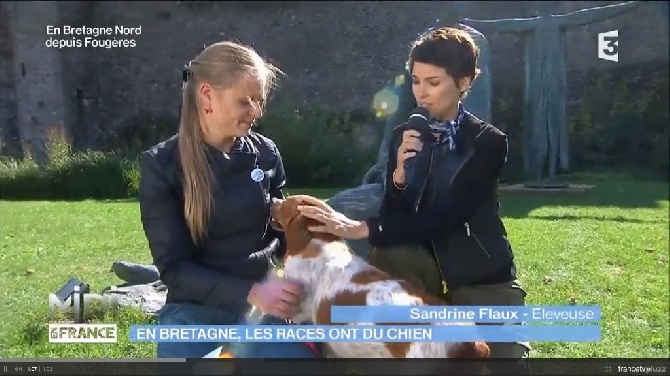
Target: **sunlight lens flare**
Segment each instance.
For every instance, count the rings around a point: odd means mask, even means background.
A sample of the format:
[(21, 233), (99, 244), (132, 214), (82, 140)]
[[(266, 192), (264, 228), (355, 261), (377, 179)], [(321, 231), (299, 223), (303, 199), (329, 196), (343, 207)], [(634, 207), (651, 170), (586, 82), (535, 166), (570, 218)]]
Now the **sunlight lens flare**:
[(372, 106), (376, 117), (381, 118), (386, 117), (396, 112), (399, 107), (399, 96), (396, 91), (405, 83), (405, 79), (404, 75), (398, 75), (392, 84), (381, 90), (374, 95)]

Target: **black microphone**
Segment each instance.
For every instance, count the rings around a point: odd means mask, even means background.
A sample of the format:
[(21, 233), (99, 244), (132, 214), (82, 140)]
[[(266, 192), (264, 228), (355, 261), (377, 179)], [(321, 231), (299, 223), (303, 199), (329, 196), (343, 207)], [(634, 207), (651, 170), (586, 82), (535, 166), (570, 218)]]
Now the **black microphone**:
[(429, 126), (429, 120), (431, 116), (428, 110), (422, 107), (418, 107), (413, 111), (408, 120), (406, 128), (418, 131), (420, 134), (420, 139), (423, 145), (422, 150), (418, 151), (416, 155), (410, 158), (405, 161), (405, 170), (406, 184), (411, 187), (418, 190), (423, 182), (423, 180), (428, 172), (430, 160), (430, 149), (431, 143), (434, 139)]

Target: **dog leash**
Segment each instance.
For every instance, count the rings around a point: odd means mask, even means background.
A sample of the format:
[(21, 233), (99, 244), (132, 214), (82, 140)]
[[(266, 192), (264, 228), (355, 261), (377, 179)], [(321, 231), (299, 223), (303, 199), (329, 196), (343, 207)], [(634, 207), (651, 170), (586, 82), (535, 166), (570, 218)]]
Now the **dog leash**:
[[(316, 343), (310, 342), (303, 342), (312, 352), (315, 356), (317, 358), (321, 358), (324, 356), (323, 355)], [(277, 267), (276, 274), (278, 277), (282, 278), (284, 277), (284, 273), (283, 269)], [(287, 324), (290, 325), (300, 325), (298, 324), (293, 322), (289, 319), (286, 319)]]
[[(323, 355), (316, 343), (312, 342), (301, 342), (308, 347), (315, 356), (317, 358), (321, 358), (324, 356)], [(290, 319), (286, 319), (286, 323), (289, 325), (301, 325), (291, 321)]]
[[(323, 355), (316, 343), (310, 342), (303, 342), (303, 344), (307, 346), (313, 354), (314, 354), (315, 358), (322, 358)], [(226, 350), (222, 349), (217, 357), (221, 359), (224, 358), (235, 358), (233, 352), (229, 349)], [(291, 320), (286, 320), (288, 325), (300, 325), (289, 321)]]

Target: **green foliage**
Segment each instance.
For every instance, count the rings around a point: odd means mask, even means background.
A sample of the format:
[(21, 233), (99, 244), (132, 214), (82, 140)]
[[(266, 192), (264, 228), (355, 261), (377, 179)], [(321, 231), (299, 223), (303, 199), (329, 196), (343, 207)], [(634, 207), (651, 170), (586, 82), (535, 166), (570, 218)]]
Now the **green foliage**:
[(509, 183), (523, 180), (525, 175), (524, 171), (523, 152), (523, 130), (521, 126), (523, 118), (523, 114), (521, 106), (521, 99), (523, 94), (520, 88), (496, 88), (495, 92), (501, 93), (493, 99), (492, 107), (493, 125), (497, 127), (507, 134), (508, 138), (508, 160), (501, 174), (501, 183)]
[(668, 174), (668, 138), (670, 134), (668, 128), (668, 102), (667, 79), (648, 82), (646, 90), (633, 90), (627, 81), (619, 80), (613, 90), (605, 85), (605, 79), (601, 77), (593, 82), (586, 90), (580, 105), (576, 109), (575, 114), (569, 124), (569, 131), (575, 166), (582, 169), (605, 168), (643, 168), (659, 174)]
[[(570, 172), (627, 170), (637, 174), (666, 179), (669, 168), (668, 149), (669, 125), (668, 112), (668, 83), (667, 70), (651, 69), (647, 67), (638, 71), (625, 71), (599, 72), (571, 79), (575, 82), (584, 82), (573, 100), (569, 98), (568, 127), (570, 151)], [(493, 101), (493, 123), (507, 133), (509, 144), (509, 157), (502, 179), (508, 182), (525, 180), (523, 157), (524, 146), (523, 123), (523, 92), (521, 87), (513, 88), (494, 88), (496, 95)]]
[[(625, 170), (654, 174), (667, 179), (669, 133), (667, 75), (659, 74), (652, 77), (616, 72), (591, 75), (568, 111), (571, 163), (570, 172)], [(113, 151), (72, 150), (68, 139), (54, 130), (49, 139), (47, 164), (40, 167), (29, 154), (18, 160), (0, 156), (0, 196), (5, 199), (104, 199), (132, 197), (137, 195), (140, 175), (137, 154), (177, 132), (177, 118), (136, 119), (107, 140), (103, 150)], [(290, 186), (331, 187), (351, 187), (359, 184), (363, 175), (376, 161), (377, 147), (361, 146), (359, 130), (373, 121), (367, 113), (344, 113), (320, 106), (303, 104), (279, 106), (269, 110), (259, 122), (256, 129), (276, 142), (282, 154)], [(523, 161), (522, 88), (494, 88), (497, 94), (493, 100), (493, 123), (507, 133), (509, 142), (508, 162), (501, 179), (505, 184), (525, 180)]]
[(112, 137), (107, 137), (103, 148), (106, 150), (113, 150), (124, 155), (130, 155), (137, 154), (141, 151), (145, 150), (162, 141), (169, 138), (178, 132), (179, 120), (169, 116), (150, 117), (148, 116), (142, 116), (126, 121)]
[[(60, 132), (53, 130), (48, 140), (48, 164), (41, 166), (29, 155), (22, 159), (0, 158), (0, 192), (3, 199), (23, 200), (94, 199), (113, 199), (133, 197), (137, 195), (139, 188), (140, 173), (137, 156), (142, 151), (169, 137), (175, 133), (174, 121), (166, 119), (151, 121), (144, 120), (125, 126), (105, 148), (108, 152), (88, 150), (84, 151), (72, 150), (70, 141)], [(301, 106), (286, 106), (267, 113), (259, 124), (257, 130), (275, 141), (280, 149), (290, 186), (331, 187), (335, 186), (344, 187), (358, 185), (367, 169), (375, 163), (377, 148), (363, 148), (357, 140), (357, 129), (368, 120), (363, 114), (337, 112), (323, 107)]]
[(377, 149), (362, 148), (356, 139), (356, 127), (362, 126), (367, 119), (360, 115), (337, 112), (321, 106), (301, 105), (303, 106), (286, 106), (274, 111), (270, 111), (259, 121), (258, 131), (275, 141), (281, 153), (289, 181), (292, 186), (326, 187), (339, 186), (353, 186), (359, 184), (365, 172), (376, 162)]
[(72, 151), (68, 139), (53, 131), (49, 138), (48, 149), (49, 164), (40, 167), (29, 154), (20, 160), (5, 158), (0, 159), (0, 194), (3, 199), (25, 200), (94, 199), (127, 198), (136, 195), (139, 187), (139, 169), (137, 161), (125, 158), (115, 154), (89, 150), (85, 151)]

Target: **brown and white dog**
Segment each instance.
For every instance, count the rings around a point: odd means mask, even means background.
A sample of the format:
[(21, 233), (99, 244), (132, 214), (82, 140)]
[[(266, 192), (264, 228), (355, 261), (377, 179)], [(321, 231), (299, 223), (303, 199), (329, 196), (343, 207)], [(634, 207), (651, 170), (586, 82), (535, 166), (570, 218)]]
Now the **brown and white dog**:
[[(332, 210), (326, 203), (308, 196), (297, 195), (281, 200), (274, 200), (271, 211), (274, 222), (273, 227), (279, 227), (286, 234), (287, 250), (284, 262), (284, 277), (302, 283), (306, 291), (306, 296), (301, 306), (300, 312), (292, 320), (297, 323), (310, 322), (321, 325), (331, 325), (330, 312), (332, 306), (421, 305), (432, 305), (445, 306), (447, 303), (414, 287), (407, 282), (393, 278), (388, 274), (372, 266), (354, 253), (342, 239), (328, 234), (310, 232), (308, 228), (316, 222), (299, 214), (298, 206), (318, 204), (326, 210)], [(488, 345), (482, 342), (433, 343), (427, 342), (401, 343), (373, 343), (338, 342), (327, 344), (328, 350), (338, 358), (472, 358), (477, 359), (488, 358), (490, 353)]]

